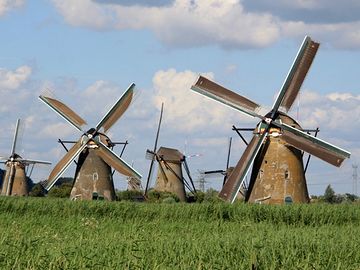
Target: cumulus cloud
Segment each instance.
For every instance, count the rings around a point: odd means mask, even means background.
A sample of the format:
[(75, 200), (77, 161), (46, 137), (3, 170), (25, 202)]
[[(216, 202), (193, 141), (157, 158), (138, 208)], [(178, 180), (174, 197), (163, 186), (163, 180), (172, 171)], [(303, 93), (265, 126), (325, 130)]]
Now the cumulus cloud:
[[(315, 36), (324, 43), (327, 43), (334, 47), (356, 49), (360, 48), (360, 21), (358, 17), (360, 6), (359, 1), (347, 0), (347, 4), (324, 0), (318, 1), (273, 1), (263, 0), (259, 1), (221, 0), (182, 0), (166, 1), (165, 5), (157, 1), (144, 5), (143, 1), (137, 1), (132, 5), (127, 2), (79, 0), (52, 0), (55, 6), (66, 22), (72, 25), (86, 27), (98, 30), (149, 29), (167, 46), (178, 47), (203, 46), (216, 44), (224, 48), (243, 48), (266, 47), (277, 41), (280, 36), (297, 39), (307, 34)], [(349, 18), (348, 14), (354, 15)], [(344, 18), (343, 14), (347, 14)]]
[(27, 66), (22, 66), (13, 71), (4, 68), (0, 68), (0, 91), (3, 90), (13, 90), (19, 88), (19, 86), (28, 80), (32, 72), (32, 71), (31, 67)]
[(145, 6), (129, 6), (118, 4), (101, 4), (87, 0), (53, 0), (56, 7), (67, 23), (76, 26), (82, 26), (97, 29), (148, 29), (154, 32), (159, 39), (168, 45), (175, 46), (197, 46), (206, 45), (214, 43), (224, 47), (261, 47), (269, 45), (277, 39), (279, 35), (279, 29), (277, 25), (276, 18), (267, 13), (263, 13), (259, 14), (244, 12), (243, 7), (238, 0), (176, 0), (170, 5), (160, 7), (156, 6), (147, 7)]
[[(161, 102), (165, 103), (166, 112), (164, 119), (174, 129), (184, 132), (192, 132), (206, 129), (214, 131), (229, 130), (233, 124), (242, 121), (247, 123), (249, 121), (248, 117), (244, 116), (240, 113), (224, 105), (208, 99), (190, 90), (190, 88), (197, 78), (198, 74), (191, 71), (186, 71), (178, 72), (174, 69), (162, 71), (158, 71), (153, 78), (153, 86), (155, 90), (155, 96), (154, 101), (156, 106), (160, 107)], [(203, 75), (210, 79), (214, 79), (213, 73), (204, 73)]]
[(25, 0), (0, 0), (0, 16), (3, 16), (4, 14), (12, 9), (18, 8), (24, 5), (25, 4)]
[[(19, 108), (17, 104), (21, 104), (25, 105), (32, 93), (26, 88), (26, 84), (30, 81), (30, 77), (32, 72), (31, 68), (27, 66), (21, 66), (14, 70), (10, 70), (5, 68), (0, 68), (0, 99), (3, 101), (0, 107), (0, 111), (3, 118), (5, 118), (12, 113)], [(16, 97), (16, 99), (13, 98)]]
[(301, 95), (300, 113), (301, 117), (300, 121), (303, 127), (312, 128), (319, 126), (320, 129), (340, 137), (344, 137), (348, 140), (356, 141), (355, 135), (352, 131), (360, 129), (360, 122), (357, 120), (360, 119), (360, 96), (349, 93), (331, 93), (324, 95), (319, 94), (309, 91), (304, 91)]
[(353, 22), (339, 23), (323, 24), (325, 23), (318, 24), (310, 23), (306, 23), (302, 21), (287, 21), (283, 22), (281, 26), (284, 36), (291, 37), (299, 37), (308, 34), (312, 36), (316, 37), (316, 40), (329, 45), (337, 48), (356, 49), (360, 49), (360, 20)]

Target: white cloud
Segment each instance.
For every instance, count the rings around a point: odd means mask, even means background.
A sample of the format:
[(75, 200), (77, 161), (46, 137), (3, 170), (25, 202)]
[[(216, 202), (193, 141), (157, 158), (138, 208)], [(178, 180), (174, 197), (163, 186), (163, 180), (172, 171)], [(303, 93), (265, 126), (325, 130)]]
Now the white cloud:
[(3, 90), (13, 90), (19, 88), (20, 85), (26, 82), (29, 78), (32, 72), (32, 71), (31, 67), (27, 66), (22, 66), (13, 71), (2, 68), (0, 68), (0, 91)]
[[(224, 105), (208, 99), (190, 90), (190, 88), (197, 78), (198, 74), (191, 71), (178, 72), (174, 69), (170, 69), (165, 71), (158, 71), (153, 78), (153, 86), (155, 90), (155, 95), (154, 100), (156, 107), (160, 108), (161, 102), (165, 102), (164, 122), (168, 124), (171, 128), (182, 132), (189, 133), (201, 130), (207, 130), (210, 132), (216, 130), (221, 133), (221, 130), (225, 131), (230, 129), (233, 124), (241, 120), (248, 124), (250, 117), (243, 116), (240, 112), (235, 111)], [(214, 77), (212, 73), (202, 74), (210, 79)]]
[(327, 98), (333, 101), (339, 100), (342, 101), (352, 100), (353, 99), (360, 100), (360, 95), (356, 96), (351, 93), (331, 93), (325, 96), (327, 97)]
[(4, 14), (12, 9), (18, 8), (24, 5), (25, 4), (25, 0), (0, 0), (0, 16), (3, 16)]
[[(360, 21), (357, 16), (351, 21), (340, 20), (332, 21), (320, 21), (306, 20), (304, 16), (299, 18), (295, 17), (290, 18), (282, 17), (275, 12), (277, 5), (268, 3), (263, 3), (258, 7), (247, 9), (248, 2), (237, 0), (176, 0), (172, 3), (164, 6), (158, 5), (150, 6), (134, 5), (130, 6), (112, 1), (107, 1), (103, 4), (89, 0), (52, 0), (55, 6), (66, 22), (71, 25), (91, 28), (97, 30), (149, 29), (165, 44), (174, 47), (180, 47), (199, 46), (216, 44), (224, 48), (244, 48), (269, 46), (278, 40), (280, 36), (295, 38), (309, 34), (315, 36), (319, 40), (335, 47), (356, 49), (360, 48)], [(299, 0), (285, 6), (284, 10), (322, 10), (322, 6), (316, 1), (309, 1)], [(339, 5), (332, 3), (331, 8), (335, 11)], [(359, 9), (359, 5), (354, 2), (349, 5)], [(328, 10), (322, 13), (329, 14)], [(314, 15), (317, 19), (320, 15)]]
[(97, 4), (90, 0), (75, 0), (77, 1), (69, 0), (64, 1), (60, 0), (52, 0), (55, 6), (64, 18), (67, 23), (77, 26), (84, 26), (97, 29), (102, 29), (106, 28), (111, 27), (112, 21), (112, 10), (108, 8), (101, 5)]
[(323, 24), (306, 23), (302, 21), (284, 21), (281, 25), (283, 35), (289, 37), (301, 37), (305, 35), (310, 35), (316, 37), (316, 40), (329, 45), (339, 48), (358, 49), (360, 48), (360, 20), (354, 22)]
[(175, 0), (172, 5), (160, 7), (128, 6), (109, 4), (104, 5), (88, 0), (53, 0), (56, 7), (67, 23), (76, 26), (90, 27), (96, 29), (148, 29), (154, 32), (158, 38), (166, 44), (173, 46), (182, 46), (205, 45), (216, 43), (225, 47), (261, 47), (269, 45), (277, 39), (279, 35), (279, 29), (275, 18), (269, 14), (264, 14), (246, 13), (238, 0)]
[(304, 128), (313, 128), (319, 126), (321, 130), (333, 133), (336, 132), (338, 137), (345, 136), (349, 140), (356, 140), (356, 134), (352, 131), (360, 129), (360, 105), (360, 97), (349, 93), (330, 93), (326, 95), (322, 95), (309, 91), (305, 91), (301, 94), (300, 111), (300, 122)]

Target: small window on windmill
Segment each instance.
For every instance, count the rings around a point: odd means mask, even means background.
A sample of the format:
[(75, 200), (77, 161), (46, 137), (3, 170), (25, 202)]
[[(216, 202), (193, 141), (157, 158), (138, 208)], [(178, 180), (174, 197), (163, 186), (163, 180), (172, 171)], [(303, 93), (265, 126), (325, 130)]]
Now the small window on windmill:
[(259, 179), (262, 179), (264, 174), (264, 173), (263, 169), (260, 169), (259, 172)]
[(292, 197), (290, 196), (286, 196), (284, 199), (285, 204), (292, 204), (293, 202)]
[(288, 170), (285, 170), (285, 175), (284, 175), (286, 180), (289, 180), (290, 178), (290, 174)]
[(93, 174), (93, 181), (97, 181), (98, 179), (98, 173), (96, 172), (94, 173)]

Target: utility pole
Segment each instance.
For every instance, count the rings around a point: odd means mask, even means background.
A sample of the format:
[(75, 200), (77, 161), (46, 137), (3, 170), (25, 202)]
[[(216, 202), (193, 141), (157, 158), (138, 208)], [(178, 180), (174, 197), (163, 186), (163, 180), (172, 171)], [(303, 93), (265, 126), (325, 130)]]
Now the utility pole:
[(354, 195), (358, 196), (357, 189), (358, 173), (357, 174), (358, 165), (354, 164), (352, 165), (353, 171), (353, 176), (352, 174), (353, 182), (353, 191)]

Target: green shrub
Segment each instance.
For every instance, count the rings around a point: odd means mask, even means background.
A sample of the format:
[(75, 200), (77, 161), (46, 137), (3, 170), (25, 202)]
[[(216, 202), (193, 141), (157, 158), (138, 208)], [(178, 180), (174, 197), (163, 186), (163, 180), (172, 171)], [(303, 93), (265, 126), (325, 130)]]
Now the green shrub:
[(150, 190), (147, 195), (147, 201), (150, 202), (162, 202), (164, 199), (169, 198), (169, 197), (174, 199), (176, 203), (180, 201), (178, 197), (173, 193), (167, 192), (163, 192), (155, 190)]
[(35, 184), (29, 193), (29, 196), (34, 197), (44, 197), (46, 193), (46, 191), (43, 186), (39, 183)]
[(143, 201), (144, 199), (143, 192), (134, 190), (126, 190), (124, 191), (117, 191), (116, 193), (116, 197), (118, 201)]
[(67, 182), (63, 183), (59, 186), (53, 186), (48, 193), (49, 198), (50, 197), (65, 198), (69, 198), (72, 188), (72, 183), (68, 183)]

